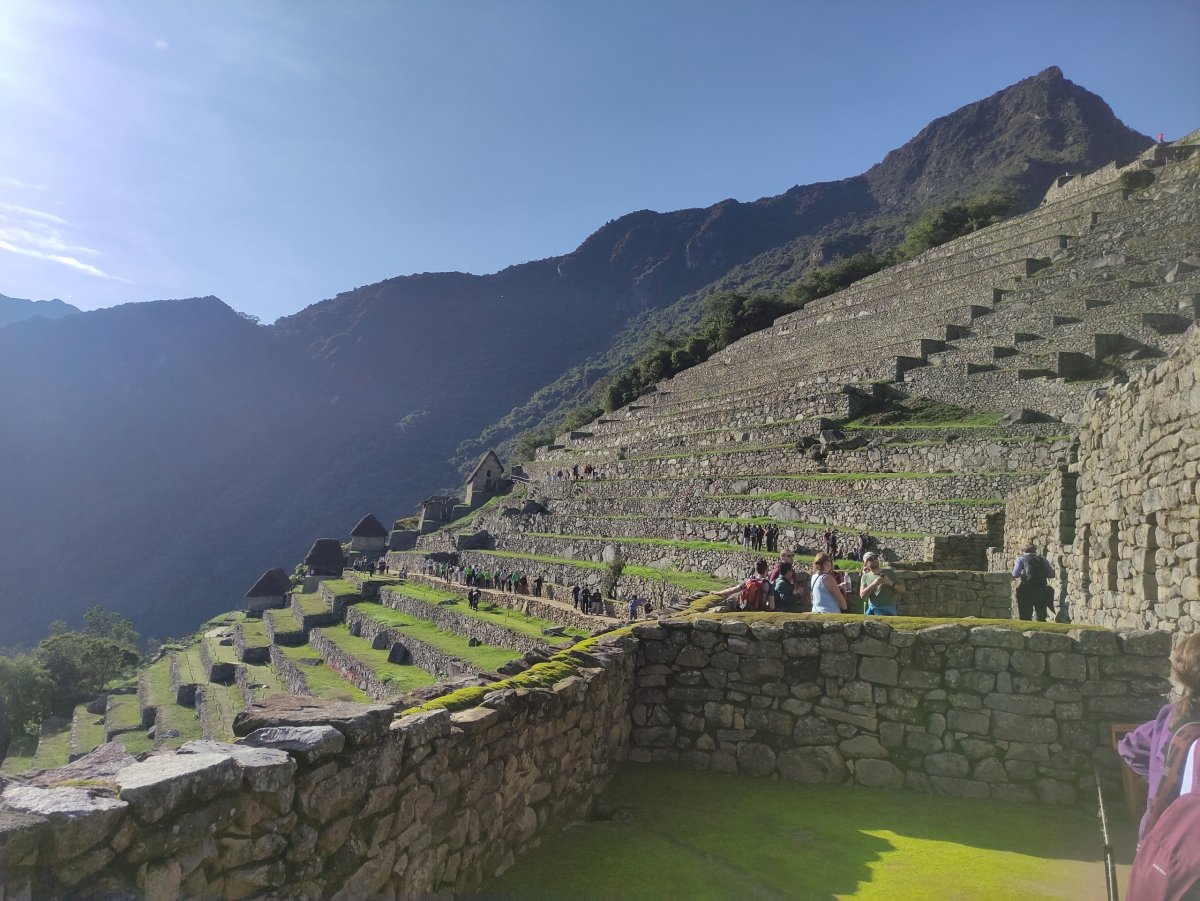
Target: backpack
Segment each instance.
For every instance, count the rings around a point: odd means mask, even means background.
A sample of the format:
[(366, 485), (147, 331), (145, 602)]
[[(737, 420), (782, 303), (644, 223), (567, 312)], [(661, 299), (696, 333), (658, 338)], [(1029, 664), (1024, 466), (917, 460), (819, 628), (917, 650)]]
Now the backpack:
[(1200, 760), (1193, 768), (1188, 793), (1181, 795), (1183, 770), (1193, 744), (1200, 740), (1200, 722), (1187, 722), (1176, 728), (1166, 752), (1166, 763), (1157, 793), (1151, 801), (1145, 836), (1138, 849), (1131, 871), (1128, 898), (1132, 901), (1179, 901), (1200, 897), (1200, 843), (1195, 839), (1200, 833)]
[(1025, 565), (1022, 571), (1020, 582), (1021, 586), (1026, 586), (1039, 589), (1045, 587), (1049, 576), (1047, 564), (1042, 556), (1035, 554), (1024, 555)]
[(773, 609), (773, 603), (769, 602), (766, 579), (755, 576), (748, 579), (744, 584), (739, 596), (737, 605), (738, 610), (749, 611), (757, 611)]

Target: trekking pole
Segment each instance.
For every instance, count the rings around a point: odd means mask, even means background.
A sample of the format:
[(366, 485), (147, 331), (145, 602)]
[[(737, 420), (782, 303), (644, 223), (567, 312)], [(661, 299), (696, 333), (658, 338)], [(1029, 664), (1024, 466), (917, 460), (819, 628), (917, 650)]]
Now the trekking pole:
[(1096, 782), (1098, 802), (1098, 811), (1102, 836), (1108, 901), (1119, 901), (1115, 858), (1109, 835), (1106, 812), (1101, 784), (1101, 780), (1097, 766), (1093, 762), (1093, 770)]

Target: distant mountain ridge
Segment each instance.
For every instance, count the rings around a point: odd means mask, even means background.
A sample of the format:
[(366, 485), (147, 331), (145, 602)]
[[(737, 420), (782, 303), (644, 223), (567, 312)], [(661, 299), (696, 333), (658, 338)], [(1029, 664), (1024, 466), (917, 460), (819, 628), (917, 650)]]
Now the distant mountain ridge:
[(34, 641), (53, 618), (74, 618), (93, 602), (124, 612), (145, 632), (163, 637), (190, 628), (198, 618), (231, 607), (266, 568), (294, 565), (314, 537), (343, 535), (368, 511), (385, 522), (410, 512), (419, 499), (460, 480), (451, 458), (462, 461), (522, 427), (505, 418), (535, 421), (588, 388), (655, 327), (678, 327), (697, 316), (706, 295), (721, 288), (776, 289), (833, 256), (892, 243), (923, 207), (996, 187), (1012, 188), (1031, 207), (1055, 175), (1132, 157), (1152, 142), (1121, 124), (1101, 100), (1050, 69), (934, 122), (862, 176), (793, 188), (777, 196), (665, 213), (639, 211), (604, 224), (568, 255), (516, 265), (493, 274), (431, 273), (398, 277), (341, 294), (263, 327), (245, 319), (215, 298), (133, 305), (55, 320), (34, 319), (0, 328), (0, 363), (22, 377), (0, 384), (0, 495), (11, 500), (0, 523), (0, 565), (38, 572), (40, 605), (0, 590), (6, 641)]
[(40, 316), (48, 319), (55, 319), (80, 312), (79, 309), (58, 299), (39, 301), (17, 298), (0, 295), (0, 326), (27, 319)]

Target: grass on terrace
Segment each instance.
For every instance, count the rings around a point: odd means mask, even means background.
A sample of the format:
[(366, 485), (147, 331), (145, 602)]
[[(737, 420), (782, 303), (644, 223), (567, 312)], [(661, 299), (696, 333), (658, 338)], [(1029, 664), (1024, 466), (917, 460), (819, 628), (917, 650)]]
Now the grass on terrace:
[(31, 768), (36, 769), (49, 769), (65, 765), (69, 761), (70, 722), (53, 729), (48, 729), (44, 727), (31, 762)]
[[(519, 858), (514, 866), (487, 886), (488, 896), (552, 899), (657, 898), (720, 899), (751, 898), (970, 899), (1092, 899), (1105, 897), (1105, 879), (1096, 817), (1090, 809), (1038, 807), (845, 786), (822, 786), (695, 772), (667, 766), (626, 764), (619, 767), (600, 800), (600, 807), (622, 815), (545, 833), (540, 847)], [(1109, 817), (1117, 838), (1120, 884), (1124, 886), (1133, 843), (1130, 827)]]
[[(673, 585), (688, 591), (702, 591), (726, 587), (724, 582), (706, 573), (670, 569), (662, 570), (648, 566), (626, 564), (622, 573), (651, 581), (658, 581)], [(495, 558), (574, 567), (592, 570), (602, 570), (606, 568), (604, 564), (583, 559), (519, 553), (510, 551), (491, 550), (474, 552), (482, 555)], [(399, 552), (422, 557), (424, 552), (420, 551)]]
[(263, 612), (264, 620), (269, 620), (272, 632), (278, 637), (299, 635), (303, 633), (290, 607), (277, 609), (270, 609)]
[(137, 694), (109, 695), (106, 717), (107, 728), (110, 733), (116, 732), (133, 731), (141, 728), (141, 710)]
[(0, 765), (0, 773), (14, 775), (28, 771), (33, 765), (33, 759), (36, 752), (38, 740), (37, 735), (20, 735), (12, 739), (2, 765)]
[[(491, 671), (520, 655), (512, 649), (483, 644), (471, 647), (468, 638), (457, 633), (439, 629), (430, 621), (419, 619), (373, 602), (364, 602), (356, 608), (372, 620), (398, 632), (422, 642), (446, 654), (462, 660), (481, 671)], [(387, 651), (373, 652), (382, 655), (384, 662), (387, 657)], [(363, 639), (356, 639), (366, 644), (371, 644)]]
[(280, 680), (278, 675), (271, 666), (263, 664), (243, 664), (245, 670), (247, 683), (251, 688), (253, 696), (256, 701), (272, 694), (287, 693), (287, 689)]
[[(187, 741), (202, 738), (202, 728), (196, 712), (193, 708), (180, 706), (172, 702), (159, 707), (157, 711), (156, 724), (160, 733), (158, 747), (177, 747)], [(179, 733), (172, 737), (165, 737), (172, 732)], [(136, 736), (141, 733), (130, 733), (129, 736)]]
[(170, 666), (170, 655), (165, 655), (143, 671), (141, 679), (145, 689), (146, 703), (156, 708), (175, 703), (175, 692), (171, 685)]
[[(318, 591), (310, 594), (297, 593), (293, 595), (293, 606), (306, 616), (326, 614), (331, 612), (330, 605)], [(340, 580), (334, 580), (323, 584), (332, 585), (339, 583), (345, 587), (351, 584)], [(356, 588), (346, 593), (357, 594)], [(337, 593), (336, 589), (331, 589)]]
[(270, 645), (270, 640), (265, 625), (261, 620), (247, 619), (239, 625), (240, 631), (244, 645), (249, 648), (266, 647)]
[(232, 664), (237, 662), (236, 650), (233, 645), (221, 644), (219, 639), (215, 637), (206, 637), (202, 640), (206, 646), (209, 660), (213, 663), (228, 663)]
[[(471, 611), (465, 598), (457, 594), (418, 583), (409, 582), (388, 590), (394, 593), (433, 605), (452, 597), (458, 602), (453, 605), (447, 605), (447, 609), (458, 615), (477, 620), (496, 624), (516, 634), (541, 640), (555, 640), (544, 635), (543, 630), (558, 625), (548, 620), (524, 614), (519, 611), (492, 605), (482, 605), (478, 611)], [(582, 638), (588, 636), (586, 631), (567, 627), (564, 634)]]
[(436, 676), (413, 664), (399, 664), (388, 661), (389, 651), (385, 649), (374, 649), (370, 640), (352, 635), (343, 623), (335, 626), (319, 629), (320, 634), (345, 653), (361, 663), (397, 692), (403, 693), (432, 684), (436, 681)]
[(305, 679), (309, 690), (314, 696), (325, 699), (372, 703), (372, 699), (356, 686), (344, 679), (325, 664), (316, 650), (309, 646), (277, 646), (278, 650), (298, 669)]
[(244, 708), (244, 700), (237, 685), (210, 684), (204, 686), (204, 706), (203, 710), (205, 731), (212, 739), (222, 741), (233, 741), (234, 736), (232, 726), (234, 716)]
[(76, 707), (73, 714), (73, 738), (70, 744), (71, 753), (80, 754), (90, 752), (104, 742), (104, 719), (103, 715), (88, 713), (86, 704), (81, 704)]
[(184, 684), (200, 684), (207, 681), (207, 671), (200, 657), (198, 644), (194, 644), (181, 651), (176, 653), (176, 666), (180, 682)]

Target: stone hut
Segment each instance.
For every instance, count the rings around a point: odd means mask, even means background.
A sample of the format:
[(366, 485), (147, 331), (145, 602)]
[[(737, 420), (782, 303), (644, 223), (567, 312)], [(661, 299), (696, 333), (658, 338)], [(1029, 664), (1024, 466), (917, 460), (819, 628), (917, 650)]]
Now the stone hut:
[(382, 554), (386, 547), (389, 532), (374, 515), (368, 514), (362, 518), (350, 533), (351, 538), (350, 547), (351, 553), (370, 555)]
[(498, 456), (493, 450), (489, 450), (483, 456), (466, 481), (465, 487), (464, 502), (468, 507), (473, 508), (492, 496), (499, 487), (504, 468), (503, 464)]
[(308, 568), (308, 576), (340, 577), (345, 564), (345, 558), (340, 540), (331, 538), (323, 538), (315, 540), (304, 560), (304, 566)]
[(260, 616), (263, 610), (284, 607), (287, 602), (287, 596), (292, 587), (288, 576), (282, 568), (274, 568), (264, 573), (246, 594), (246, 608), (249, 615)]
[(456, 497), (445, 495), (434, 495), (422, 502), (418, 530), (418, 534), (427, 534), (442, 525), (451, 521), (454, 508), (459, 503)]

